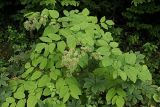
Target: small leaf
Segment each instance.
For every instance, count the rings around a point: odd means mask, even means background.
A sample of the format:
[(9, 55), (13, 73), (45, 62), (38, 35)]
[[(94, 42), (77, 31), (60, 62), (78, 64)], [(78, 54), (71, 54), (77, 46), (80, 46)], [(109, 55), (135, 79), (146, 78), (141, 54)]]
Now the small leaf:
[(36, 83), (32, 81), (26, 81), (25, 80), (24, 85), (25, 90), (35, 90), (37, 87)]
[(101, 25), (104, 29), (108, 30), (108, 26), (104, 23), (101, 23)]
[(52, 18), (58, 18), (59, 16), (59, 15), (58, 11), (54, 10), (49, 10), (49, 13)]
[(111, 101), (114, 96), (115, 96), (116, 92), (115, 88), (111, 88), (111, 90), (110, 88), (106, 95), (106, 100), (109, 105)]
[(63, 98), (63, 102), (64, 104), (67, 100), (68, 102), (69, 96), (70, 98), (70, 93), (66, 93)]
[(22, 100), (19, 100), (16, 106), (17, 107), (25, 107), (25, 103), (26, 103), (25, 99), (20, 99)]
[(112, 20), (108, 20), (105, 22), (109, 25), (114, 25), (114, 22)]
[(36, 71), (32, 74), (31, 79), (31, 80), (35, 80), (41, 77), (42, 73), (43, 72), (37, 71)]
[(147, 81), (147, 80), (151, 81), (152, 80), (152, 76), (148, 69), (146, 65), (144, 65), (143, 64), (142, 69), (140, 73), (138, 73), (139, 80), (140, 79), (143, 81)]
[(102, 38), (106, 41), (108, 42), (113, 41), (113, 38), (110, 32), (106, 32), (103, 36), (102, 34)]
[(63, 11), (63, 12), (65, 16), (69, 16), (69, 12), (66, 10)]
[(83, 8), (82, 14), (86, 16), (89, 15), (90, 12), (89, 11), (86, 7), (84, 10)]
[(102, 60), (102, 65), (105, 67), (109, 66), (113, 64), (113, 60), (108, 56), (104, 56)]
[(22, 74), (22, 78), (24, 78), (30, 74), (34, 69), (34, 67), (32, 67), (28, 69)]
[(110, 45), (113, 49), (114, 48), (118, 47), (118, 43), (116, 42), (110, 42), (109, 46)]
[(35, 107), (36, 103), (37, 103), (37, 99), (36, 96), (29, 96), (27, 100), (27, 107)]
[(124, 99), (120, 96), (118, 96), (116, 102), (117, 107), (124, 107), (124, 103), (125, 103)]
[(25, 96), (24, 92), (17, 92), (15, 93), (14, 94), (14, 98), (19, 99), (25, 98)]
[(43, 92), (44, 97), (45, 96), (49, 96), (51, 93), (50, 89), (49, 88), (45, 88)]
[(160, 97), (156, 94), (154, 94), (153, 97), (154, 101), (158, 103), (160, 103)]
[(60, 52), (64, 53), (62, 52), (64, 51), (66, 47), (66, 43), (63, 41), (61, 41), (57, 43), (57, 48)]
[(41, 62), (39, 67), (41, 70), (44, 69), (47, 65), (47, 58), (43, 57), (40, 62)]
[(118, 72), (122, 80), (126, 81), (127, 79), (127, 75), (124, 71), (120, 71)]
[(15, 102), (11, 104), (10, 107), (16, 107), (16, 103)]
[(105, 46), (99, 48), (95, 51), (101, 54), (99, 55), (104, 55), (109, 56), (110, 54), (109, 49), (110, 51), (110, 48)]
[(101, 23), (105, 21), (106, 19), (104, 15), (100, 20)]
[(135, 64), (136, 60), (136, 54), (132, 53), (128, 54), (130, 53), (126, 53), (125, 55), (125, 59), (126, 63), (133, 65)]
[(10, 103), (14, 103), (15, 101), (16, 100), (12, 97), (8, 97), (7, 99), (6, 97), (6, 102)]
[(117, 94), (122, 97), (126, 97), (126, 93), (123, 89), (119, 88), (117, 90)]
[(31, 65), (28, 61), (25, 65), (26, 70), (27, 69), (31, 67)]
[(122, 51), (118, 48), (114, 48), (111, 50), (114, 55), (121, 55), (122, 53)]
[(43, 75), (38, 81), (38, 87), (43, 87), (47, 85), (47, 83), (49, 83), (51, 79), (50, 79), (48, 75)]
[(79, 89), (80, 88), (75, 85), (70, 85), (69, 87), (71, 96), (76, 99), (79, 99), (79, 95), (81, 95), (81, 90)]
[(9, 103), (8, 102), (4, 102), (1, 106), (2, 107), (9, 107)]
[(40, 40), (44, 42), (50, 42), (51, 44), (52, 40), (53, 39), (46, 37), (40, 37)]
[(67, 39), (67, 44), (70, 49), (77, 47), (76, 46), (76, 38), (73, 36), (68, 36)]
[(53, 34), (55, 33), (51, 34), (48, 34), (48, 37), (55, 41), (57, 41), (61, 39), (61, 37), (57, 34)]
[(37, 53), (41, 53), (42, 51), (42, 49), (44, 49), (46, 45), (46, 43), (38, 43), (36, 46), (35, 50)]
[(56, 46), (55, 43), (51, 43), (50, 45), (49, 43), (48, 49), (49, 47), (49, 52), (52, 54)]

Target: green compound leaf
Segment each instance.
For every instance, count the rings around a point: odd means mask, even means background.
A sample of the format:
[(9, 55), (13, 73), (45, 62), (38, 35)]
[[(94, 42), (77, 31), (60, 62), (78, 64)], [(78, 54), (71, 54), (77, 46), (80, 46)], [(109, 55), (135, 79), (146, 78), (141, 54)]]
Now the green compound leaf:
[(58, 50), (63, 53), (63, 51), (64, 51), (66, 47), (66, 43), (63, 41), (61, 41), (57, 43), (57, 50)]
[(38, 81), (38, 87), (43, 87), (47, 85), (47, 83), (50, 83), (50, 79), (51, 80), (48, 75), (43, 75)]
[(40, 37), (40, 40), (44, 42), (48, 42), (51, 43), (52, 41), (52, 39), (47, 37)]
[(49, 10), (49, 13), (52, 18), (58, 18), (59, 16), (59, 15), (58, 11), (54, 10)]

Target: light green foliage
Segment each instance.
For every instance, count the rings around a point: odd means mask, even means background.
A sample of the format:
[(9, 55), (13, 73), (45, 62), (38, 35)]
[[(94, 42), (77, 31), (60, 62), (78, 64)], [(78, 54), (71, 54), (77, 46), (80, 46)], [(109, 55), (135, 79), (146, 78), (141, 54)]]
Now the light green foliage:
[[(97, 107), (101, 104), (105, 106), (108, 105), (120, 107), (124, 107), (126, 103), (127, 93), (128, 92), (124, 86), (126, 84), (131, 84), (136, 85), (137, 82), (144, 83), (152, 80), (151, 74), (149, 72), (147, 67), (143, 63), (139, 63), (138, 54), (132, 53), (123, 53), (118, 47), (118, 43), (113, 41), (112, 34), (107, 28), (114, 24), (112, 20), (108, 20), (104, 17), (97, 23), (97, 18), (93, 16), (89, 16), (89, 10), (85, 9), (80, 12), (77, 10), (73, 10), (69, 12), (65, 10), (64, 12), (65, 16), (60, 18), (58, 11), (54, 10), (49, 10), (45, 9), (34, 18), (41, 18), (42, 14), (45, 12), (50, 14), (46, 18), (47, 23), (42, 37), (40, 37), (41, 42), (37, 44), (34, 50), (31, 55), (31, 61), (25, 64), (26, 71), (20, 76), (24, 79), (20, 80), (14, 80), (18, 82), (13, 92), (13, 98), (12, 96), (6, 99), (5, 105), (9, 103), (13, 103), (14, 99), (18, 100), (18, 104), (22, 106), (26, 103), (28, 107), (35, 107), (36, 104), (41, 105), (49, 105), (59, 107), (68, 107), (69, 104), (79, 102), (79, 105), (83, 105), (89, 107)], [(33, 14), (28, 15), (29, 18), (36, 13), (31, 13)], [(105, 97), (100, 95), (102, 93), (107, 95)], [(95, 98), (99, 100), (98, 102), (94, 102)], [(27, 91), (28, 95), (25, 95)], [(45, 95), (45, 99), (43, 98)]]

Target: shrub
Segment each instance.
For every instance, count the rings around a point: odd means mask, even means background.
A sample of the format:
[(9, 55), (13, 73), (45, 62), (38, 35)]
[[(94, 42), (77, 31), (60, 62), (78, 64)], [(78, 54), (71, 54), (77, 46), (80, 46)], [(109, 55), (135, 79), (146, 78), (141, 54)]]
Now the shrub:
[[(36, 20), (37, 22), (32, 24), (27, 22), (25, 23), (25, 27), (29, 29), (31, 25), (34, 29), (38, 25), (37, 30), (43, 25), (45, 29), (42, 36), (40, 38), (41, 42), (36, 45), (35, 50), (31, 53), (30, 60), (25, 65), (26, 71), (20, 76), (10, 80), (9, 83), (9, 88), (12, 94), (6, 96), (6, 101), (2, 103), (2, 107), (14, 106), (19, 107), (37, 107), (35, 106), (44, 107), (54, 107), (52, 106), (61, 107), (85, 107), (83, 106), (92, 107), (103, 107), (106, 105), (121, 107), (126, 105), (130, 106), (138, 104), (143, 105), (144, 104), (150, 105), (152, 102), (153, 93), (157, 92), (151, 83), (152, 79), (150, 72), (147, 67), (143, 62), (143, 55), (136, 53), (131, 52), (123, 53), (118, 47), (118, 43), (113, 40), (112, 34), (109, 30), (114, 24), (112, 20), (108, 20), (104, 17), (101, 18), (100, 23), (97, 19), (97, 17), (89, 16), (89, 12), (88, 9), (84, 9), (81, 13), (77, 10), (73, 10), (69, 12), (64, 9), (64, 17), (59, 17), (59, 13), (55, 10), (51, 10), (45, 9), (35, 17), (33, 17), (35, 13), (26, 15), (29, 19), (32, 15), (31, 21)], [(46, 19), (45, 24), (40, 22), (44, 14)], [(158, 96), (156, 93), (154, 98), (158, 100)], [(134, 102), (128, 104), (130, 101)]]

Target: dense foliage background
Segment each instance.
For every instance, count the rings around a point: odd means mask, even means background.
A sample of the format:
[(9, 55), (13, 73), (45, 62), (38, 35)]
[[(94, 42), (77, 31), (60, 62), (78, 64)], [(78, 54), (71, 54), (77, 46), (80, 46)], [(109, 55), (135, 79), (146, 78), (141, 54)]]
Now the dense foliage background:
[[(41, 107), (52, 107), (53, 105), (57, 107), (106, 107), (112, 107), (116, 106), (121, 107), (159, 107), (160, 99), (159, 87), (160, 85), (160, 10), (160, 0), (15, 0), (1, 0), (0, 3), (0, 78), (0, 107), (30, 107), (34, 106)], [(72, 30), (75, 34), (84, 35), (83, 32), (89, 32), (90, 34), (97, 30), (99, 36), (107, 35), (107, 42), (102, 41), (103, 38), (93, 37), (94, 42), (89, 39), (86, 44), (84, 40), (80, 45), (76, 36), (76, 43), (73, 38), (68, 39), (62, 31), (63, 29), (67, 29), (66, 33), (69, 34)], [(69, 63), (68, 60), (64, 60), (64, 67), (59, 67), (56, 63), (56, 71), (55, 69), (44, 66), (46, 61), (52, 60), (52, 57), (48, 57), (49, 55), (54, 53), (57, 57), (56, 62), (60, 63), (62, 57), (68, 59), (67, 55), (72, 57), (73, 65), (68, 67), (65, 63)], [(54, 96), (51, 90), (53, 84), (58, 84), (59, 81), (64, 82), (59, 84), (67, 85), (70, 89), (71, 94), (64, 97), (65, 96), (61, 93), (56, 92), (56, 103), (48, 99)], [(116, 67), (121, 66), (126, 67), (132, 75), (117, 73), (111, 68), (112, 60), (117, 62), (115, 63)], [(41, 91), (43, 92), (39, 99), (37, 103), (29, 102), (32, 105), (24, 104), (29, 101), (33, 101), (34, 97), (29, 97), (29, 93), (36, 94)], [(64, 37), (60, 39), (58, 35), (51, 43), (48, 39), (41, 38), (51, 32), (59, 35), (63, 35)], [(116, 50), (110, 50), (111, 54), (110, 57), (104, 57), (107, 53), (103, 54), (102, 50), (96, 51), (103, 45), (114, 49)], [(39, 58), (40, 61), (44, 63), (36, 66), (34, 59), (39, 59), (35, 55), (37, 51), (40, 55), (44, 52), (48, 59)], [(51, 52), (47, 54), (45, 45), (54, 47), (53, 44), (57, 44), (57, 49), (52, 53)], [(33, 88), (37, 83), (34, 81), (41, 81), (40, 88), (35, 88), (36, 92), (30, 92)], [(26, 75), (27, 70), (31, 72), (33, 68), (39, 72), (36, 74)], [(141, 73), (134, 74), (141, 68), (141, 67), (148, 73), (139, 74)], [(46, 79), (48, 74), (53, 76), (53, 81)], [(77, 55), (73, 57), (72, 54), (77, 52), (83, 56), (82, 58)], [(149, 69), (153, 79), (151, 81), (147, 70)], [(44, 82), (53, 83), (48, 86), (43, 86)], [(48, 26), (53, 24), (57, 25), (50, 30)], [(110, 74), (103, 72), (107, 69), (111, 70)], [(74, 57), (81, 59), (81, 62), (78, 63)], [(81, 28), (72, 28), (72, 26), (76, 26), (77, 25)], [(76, 85), (70, 85), (67, 81), (72, 81), (70, 82)], [(79, 25), (80, 21), (84, 23), (84, 25)], [(25, 87), (25, 84), (29, 85), (33, 87)], [(92, 23), (92, 27), (88, 25), (88, 23)], [(124, 56), (126, 62), (122, 61)], [(107, 75), (110, 77), (103, 77), (103, 75)], [(67, 44), (70, 39), (71, 44)], [(104, 73), (99, 74), (99, 70)], [(64, 86), (65, 90), (70, 90)], [(95, 26), (99, 26), (101, 27), (92, 28)], [(121, 70), (122, 67), (115, 69)], [(21, 88), (24, 84), (25, 89)], [(25, 93), (16, 93), (21, 91)], [(72, 88), (78, 89), (73, 91)], [(98, 39), (100, 43), (97, 45)], [(111, 81), (107, 79), (111, 77)], [(15, 84), (19, 84), (14, 88)], [(57, 90), (59, 86), (55, 86)], [(118, 65), (118, 62), (123, 64)], [(62, 53), (64, 49), (66, 52)], [(69, 72), (65, 69), (69, 69)], [(40, 45), (42, 42), (43, 46)], [(144, 65), (146, 64), (148, 68)], [(78, 71), (83, 71), (82, 73)], [(58, 72), (63, 72), (62, 74)]]

